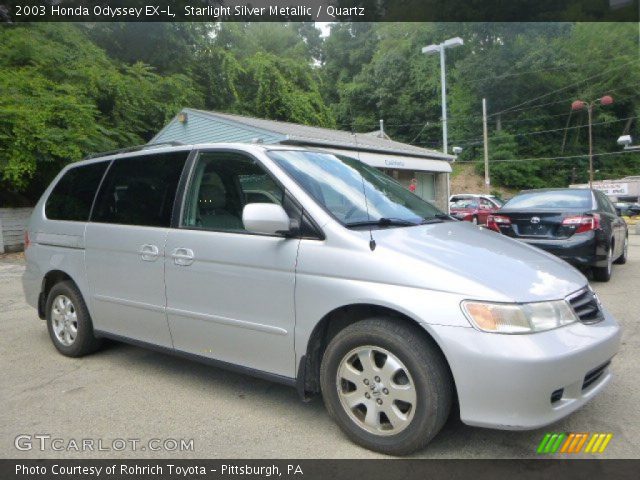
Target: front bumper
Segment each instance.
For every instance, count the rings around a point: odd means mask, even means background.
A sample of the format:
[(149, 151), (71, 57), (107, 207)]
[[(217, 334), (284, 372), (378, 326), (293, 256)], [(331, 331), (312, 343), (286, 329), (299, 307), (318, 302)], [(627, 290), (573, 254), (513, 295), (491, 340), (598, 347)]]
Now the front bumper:
[[(598, 394), (612, 378), (609, 368), (605, 367), (597, 378), (585, 387), (585, 376), (609, 362), (618, 350), (621, 332), (617, 323), (609, 313), (604, 311), (605, 319), (597, 324), (589, 325), (577, 323), (550, 331), (523, 335), (506, 335), (481, 332), (473, 328), (455, 327), (430, 325), (450, 365), (458, 393), (461, 420), (469, 425), (511, 430), (535, 429), (552, 423), (572, 413)], [(563, 395), (552, 402), (552, 394), (561, 390)]]

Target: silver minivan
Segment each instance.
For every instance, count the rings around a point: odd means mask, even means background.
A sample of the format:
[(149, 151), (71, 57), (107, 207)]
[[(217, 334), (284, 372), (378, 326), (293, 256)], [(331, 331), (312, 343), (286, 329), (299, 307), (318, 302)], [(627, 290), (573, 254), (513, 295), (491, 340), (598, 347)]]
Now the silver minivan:
[(78, 357), (95, 351), (105, 337), (188, 357), (294, 386), (303, 399), (320, 393), (329, 412), (350, 439), (372, 450), (400, 456), (424, 447), (439, 431), (454, 408), (465, 424), (502, 429), (535, 429), (563, 418), (600, 393), (612, 378), (609, 365), (619, 346), (620, 327), (600, 302), (583, 275), (558, 258), (497, 233), (450, 218), (379, 171), (354, 159), (318, 150), (254, 144), (207, 144), (184, 146), (158, 146), (101, 156), (69, 165), (57, 176), (36, 206), (26, 234), (27, 267), (23, 282), (26, 299), (46, 321), (53, 344), (64, 355)]

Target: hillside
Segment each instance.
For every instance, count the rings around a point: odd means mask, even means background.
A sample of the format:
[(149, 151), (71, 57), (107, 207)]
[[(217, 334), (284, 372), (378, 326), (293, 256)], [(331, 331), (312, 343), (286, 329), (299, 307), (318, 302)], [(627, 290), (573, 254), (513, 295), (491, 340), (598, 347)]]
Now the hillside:
[[(468, 193), (490, 193), (485, 190), (484, 183), (484, 177), (475, 171), (474, 164), (466, 163), (453, 163), (453, 171), (451, 175), (451, 194)], [(508, 198), (513, 196), (518, 190), (509, 189), (492, 184), (491, 189), (491, 193), (502, 198)]]

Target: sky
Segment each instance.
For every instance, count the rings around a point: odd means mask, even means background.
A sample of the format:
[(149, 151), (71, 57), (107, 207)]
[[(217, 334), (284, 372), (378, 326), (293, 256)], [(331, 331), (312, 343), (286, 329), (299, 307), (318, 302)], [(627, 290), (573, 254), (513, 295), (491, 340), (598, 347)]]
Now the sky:
[(315, 27), (320, 30), (321, 30), (321, 37), (325, 37), (329, 36), (330, 31), (330, 27), (333, 22), (315, 22)]

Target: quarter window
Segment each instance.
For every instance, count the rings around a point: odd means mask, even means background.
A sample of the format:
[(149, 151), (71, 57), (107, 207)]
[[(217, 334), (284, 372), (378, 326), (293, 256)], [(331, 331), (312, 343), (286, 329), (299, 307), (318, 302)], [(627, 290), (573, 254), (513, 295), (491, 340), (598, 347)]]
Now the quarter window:
[(146, 155), (115, 160), (104, 181), (97, 199), (92, 221), (103, 223), (163, 227), (170, 227), (172, 209), (179, 180), (188, 152), (183, 151), (167, 153)]
[(250, 203), (267, 203), (284, 204), (284, 191), (258, 163), (253, 159), (234, 152), (205, 152), (200, 155), (196, 163), (187, 194), (182, 222), (182, 226), (210, 230), (243, 232), (244, 228), (242, 220), (242, 213), (244, 206)]
[(47, 218), (55, 220), (82, 221), (86, 222), (89, 218), (90, 210), (100, 182), (109, 163), (104, 161), (80, 166), (69, 169), (54, 187), (45, 204), (45, 214)]

